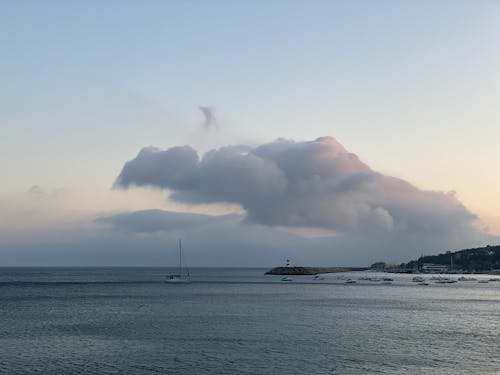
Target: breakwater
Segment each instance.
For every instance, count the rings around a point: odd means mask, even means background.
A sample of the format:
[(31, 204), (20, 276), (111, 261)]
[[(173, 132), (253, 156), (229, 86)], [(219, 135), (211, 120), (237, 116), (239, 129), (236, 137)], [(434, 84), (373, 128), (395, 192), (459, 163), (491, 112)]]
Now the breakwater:
[(308, 267), (302, 266), (292, 267), (276, 267), (266, 272), (266, 274), (275, 275), (313, 275), (325, 273), (336, 273), (358, 271), (364, 271), (369, 269), (365, 267)]

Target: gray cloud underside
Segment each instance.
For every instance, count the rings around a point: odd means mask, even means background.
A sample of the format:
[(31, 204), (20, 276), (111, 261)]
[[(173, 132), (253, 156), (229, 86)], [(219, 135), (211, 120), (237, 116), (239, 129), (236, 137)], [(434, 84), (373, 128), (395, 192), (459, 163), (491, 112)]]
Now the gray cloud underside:
[(188, 229), (194, 227), (199, 227), (213, 223), (214, 221), (221, 222), (228, 220), (238, 220), (242, 219), (237, 215), (226, 215), (216, 216), (167, 211), (155, 209), (143, 210), (131, 212), (126, 212), (108, 216), (104, 216), (98, 217), (95, 221), (98, 223), (108, 224), (115, 228), (125, 232), (150, 233), (161, 231), (168, 232)]
[(280, 264), (288, 257), (298, 264), (365, 265), (378, 260), (393, 262), (407, 261), (423, 254), (431, 254), (437, 251), (455, 250), (479, 244), (495, 243), (495, 238), (481, 235), (472, 236), (464, 233), (451, 238), (436, 232), (423, 237), (406, 233), (386, 232), (370, 232), (363, 236), (339, 235), (332, 237), (306, 238), (263, 225), (249, 225), (241, 222), (241, 216), (237, 215), (214, 216), (171, 212), (159, 210), (143, 210), (102, 217), (98, 221), (110, 225), (128, 238), (131, 243), (138, 242), (137, 247), (143, 249), (145, 257), (153, 251), (148, 246), (156, 247), (149, 242), (157, 240), (158, 228), (163, 227), (160, 231), (163, 235), (163, 245), (175, 251), (176, 237), (185, 237), (185, 245), (189, 251), (192, 264), (211, 265), (228, 265), (251, 266)]
[(306, 238), (268, 226), (243, 223), (239, 215), (212, 216), (153, 210), (145, 210), (105, 216), (96, 219), (98, 225), (56, 229), (52, 232), (26, 232), (24, 236), (3, 234), (0, 238), (0, 262), (4, 265), (110, 265), (138, 266), (143, 265), (169, 266), (177, 264), (177, 239), (182, 236), (186, 257), (190, 266), (236, 266), (251, 267), (260, 266), (269, 267), (282, 264), (286, 258), (291, 258), (294, 264), (307, 265), (355, 265), (364, 266), (380, 260), (390, 262), (405, 262), (421, 255), (497, 243), (500, 238), (477, 233), (475, 237), (466, 232), (453, 236), (444, 236), (440, 233), (430, 233), (425, 236), (400, 232), (367, 232), (363, 236), (346, 234), (320, 238)]
[(148, 186), (172, 191), (171, 198), (178, 201), (190, 203), (226, 202), (239, 204), (246, 210), (246, 221), (271, 226), (325, 228), (340, 233), (392, 232), (413, 235), (439, 234), (449, 236), (475, 233), (474, 223), (476, 216), (466, 209), (453, 195), (441, 192), (420, 190), (406, 181), (375, 172), (331, 137), (324, 137), (308, 142), (299, 142), (279, 140), (251, 149), (245, 149), (240, 146), (230, 146), (210, 151), (201, 158), (191, 146), (173, 147), (164, 151), (151, 147), (142, 149), (136, 158), (126, 163), (115, 183), (115, 187)]

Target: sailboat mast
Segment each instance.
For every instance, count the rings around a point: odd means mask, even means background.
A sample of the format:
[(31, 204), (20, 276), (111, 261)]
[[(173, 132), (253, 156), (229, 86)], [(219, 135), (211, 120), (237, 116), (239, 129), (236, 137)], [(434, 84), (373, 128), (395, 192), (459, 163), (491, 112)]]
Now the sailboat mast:
[(182, 248), (181, 239), (178, 240), (179, 244), (179, 274), (182, 274)]

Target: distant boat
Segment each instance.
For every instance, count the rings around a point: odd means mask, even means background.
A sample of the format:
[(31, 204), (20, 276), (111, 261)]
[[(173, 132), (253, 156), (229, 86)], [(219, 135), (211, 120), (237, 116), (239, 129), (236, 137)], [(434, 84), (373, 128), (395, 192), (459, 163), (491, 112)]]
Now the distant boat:
[(458, 281), (449, 278), (447, 277), (439, 276), (437, 277), (433, 277), (430, 279), (435, 281), (435, 283), (444, 284), (448, 284), (455, 283)]
[(348, 279), (344, 282), (347, 284), (353, 284), (357, 282), (354, 280), (349, 278), (350, 279)]
[(179, 248), (179, 258), (178, 273), (174, 274), (167, 275), (165, 281), (165, 283), (177, 284), (184, 283), (190, 283), (190, 275), (189, 270), (187, 267), (183, 267), (182, 262), (182, 244), (181, 239), (178, 240)]
[(321, 280), (325, 280), (323, 279), (325, 278), (319, 275), (315, 275), (313, 279), (313, 280), (317, 281)]
[(476, 279), (477, 278), (469, 277), (462, 276), (458, 278), (458, 281), (475, 281)]
[(416, 282), (420, 283), (425, 282), (425, 279), (423, 277), (419, 276), (416, 276), (412, 278), (412, 282)]
[(286, 282), (290, 282), (294, 280), (290, 277), (284, 276), (286, 277), (281, 278), (281, 281)]
[(392, 280), (394, 279), (389, 277), (385, 277), (382, 279), (384, 284), (392, 284), (394, 280)]

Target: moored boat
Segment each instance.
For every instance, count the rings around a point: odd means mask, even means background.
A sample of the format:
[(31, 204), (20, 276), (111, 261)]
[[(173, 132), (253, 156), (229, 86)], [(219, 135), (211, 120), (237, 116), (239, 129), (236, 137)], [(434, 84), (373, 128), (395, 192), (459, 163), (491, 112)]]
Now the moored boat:
[(436, 282), (434, 283), (444, 284), (448, 284), (455, 283), (458, 281), (449, 278), (447, 277), (437, 277), (432, 279)]
[(179, 248), (179, 258), (178, 273), (174, 274), (167, 275), (165, 279), (165, 283), (174, 284), (183, 284), (190, 283), (190, 275), (189, 270), (187, 267), (183, 267), (182, 262), (182, 244), (181, 239), (178, 240)]
[(462, 276), (458, 278), (458, 281), (474, 281), (477, 279), (473, 277), (468, 277)]

